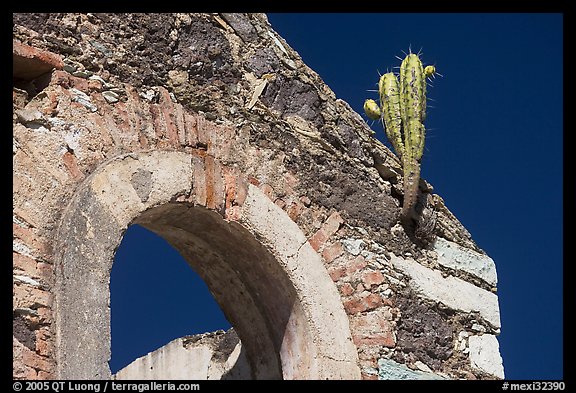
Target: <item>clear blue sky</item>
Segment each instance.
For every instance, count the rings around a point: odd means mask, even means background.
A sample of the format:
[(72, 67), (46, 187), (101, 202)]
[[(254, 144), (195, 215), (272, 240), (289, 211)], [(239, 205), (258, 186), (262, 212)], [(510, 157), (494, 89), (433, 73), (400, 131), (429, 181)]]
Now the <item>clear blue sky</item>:
[[(479, 246), (495, 260), (498, 272), (502, 330), (499, 340), (507, 379), (559, 379), (563, 377), (563, 301), (562, 160), (563, 19), (561, 14), (269, 14), (270, 23), (337, 94), (361, 114), (364, 98), (378, 98), (369, 90), (375, 88), (378, 75), (400, 64), (396, 58), (411, 47), (414, 52), (422, 49), (425, 64), (433, 63), (444, 77), (436, 79), (428, 94), (434, 101), (425, 121), (428, 130), (421, 173), (469, 231)], [(118, 251), (111, 282), (112, 332), (112, 372), (177, 337), (229, 326), (201, 281), (170, 246), (143, 228), (133, 227), (127, 233)], [(385, 138), (380, 123), (372, 126), (380, 140)]]

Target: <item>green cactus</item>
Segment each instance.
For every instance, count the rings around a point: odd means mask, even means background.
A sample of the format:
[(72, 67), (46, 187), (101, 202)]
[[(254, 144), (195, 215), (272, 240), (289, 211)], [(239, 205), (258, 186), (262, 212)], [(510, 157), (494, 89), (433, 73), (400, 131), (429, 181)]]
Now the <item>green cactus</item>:
[(399, 75), (400, 82), (392, 71), (381, 76), (378, 83), (380, 103), (379, 108), (374, 100), (366, 100), (364, 107), (366, 113), (372, 120), (381, 117), (387, 137), (402, 162), (404, 179), (404, 200), (401, 213), (402, 222), (408, 223), (412, 220), (416, 220), (415, 208), (418, 195), (418, 187), (420, 176), (420, 164), (424, 149), (425, 133), (424, 121), (426, 116), (426, 79), (435, 75), (437, 70), (431, 65), (424, 68), (418, 54), (409, 53), (401, 63)]

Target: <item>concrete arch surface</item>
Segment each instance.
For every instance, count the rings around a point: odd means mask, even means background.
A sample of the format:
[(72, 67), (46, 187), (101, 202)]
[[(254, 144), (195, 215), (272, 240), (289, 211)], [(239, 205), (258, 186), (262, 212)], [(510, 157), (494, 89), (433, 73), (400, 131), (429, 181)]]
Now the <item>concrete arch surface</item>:
[(109, 279), (115, 251), (127, 226), (138, 223), (157, 233), (173, 245), (204, 279), (240, 337), (249, 357), (254, 378), (315, 379), (359, 379), (358, 356), (351, 337), (349, 323), (336, 288), (321, 260), (297, 225), (258, 188), (248, 183), (237, 170), (222, 165), (212, 157), (198, 152), (155, 151), (119, 155), (105, 162), (80, 184), (65, 210), (58, 231), (55, 266), (56, 270), (55, 297), (57, 378), (91, 379), (109, 378), (110, 336)]

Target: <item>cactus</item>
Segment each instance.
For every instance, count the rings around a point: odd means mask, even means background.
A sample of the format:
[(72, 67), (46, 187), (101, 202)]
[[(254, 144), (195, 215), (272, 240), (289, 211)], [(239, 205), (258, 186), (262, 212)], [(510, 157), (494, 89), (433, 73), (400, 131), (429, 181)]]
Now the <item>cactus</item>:
[(381, 76), (378, 83), (380, 106), (373, 100), (366, 100), (364, 104), (365, 113), (373, 120), (381, 117), (387, 137), (402, 162), (404, 179), (404, 200), (401, 213), (402, 222), (408, 223), (417, 219), (415, 209), (418, 193), (418, 186), (420, 178), (420, 164), (424, 149), (425, 133), (424, 121), (426, 116), (426, 79), (436, 75), (436, 69), (432, 64), (424, 68), (418, 54), (409, 53), (401, 63), (399, 75), (399, 83), (395, 74), (391, 72)]

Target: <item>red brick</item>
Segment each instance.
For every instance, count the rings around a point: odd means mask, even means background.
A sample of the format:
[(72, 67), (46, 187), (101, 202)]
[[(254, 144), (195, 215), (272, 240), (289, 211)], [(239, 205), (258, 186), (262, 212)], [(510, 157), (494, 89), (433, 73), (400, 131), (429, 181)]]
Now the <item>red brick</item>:
[(13, 268), (19, 270), (23, 272), (27, 275), (33, 277), (38, 277), (37, 264), (36, 260), (27, 256), (14, 252), (13, 253)]
[(355, 314), (360, 312), (367, 311), (374, 309), (382, 304), (382, 298), (378, 295), (365, 291), (344, 302), (344, 307), (346, 311), (350, 314)]
[(303, 213), (305, 208), (303, 204), (302, 204), (298, 201), (292, 201), (287, 210), (287, 213), (290, 218), (294, 221)]
[(345, 296), (349, 296), (353, 294), (354, 293), (354, 289), (350, 283), (344, 283), (344, 284), (340, 286), (340, 293)]
[(363, 256), (358, 256), (348, 264), (347, 265), (347, 274), (350, 275), (357, 271), (361, 270), (362, 269), (367, 266), (367, 263)]
[(210, 136), (209, 134), (212, 130), (212, 126), (211, 128), (210, 122), (201, 116), (196, 116), (196, 130), (198, 141), (198, 143), (204, 145), (208, 149), (210, 141)]
[(282, 209), (284, 209), (286, 207), (286, 203), (283, 199), (279, 198), (274, 201), (274, 204)]
[(377, 294), (372, 293), (370, 294), (364, 298), (364, 301), (366, 305), (366, 309), (368, 310), (373, 309), (377, 307), (382, 304), (382, 298), (381, 296)]
[(204, 163), (204, 159), (200, 157), (193, 155), (192, 158), (194, 169), (194, 177), (193, 181), (194, 185), (193, 188), (194, 202), (199, 205), (206, 206), (207, 195), (206, 186), (206, 179)]
[(324, 230), (325, 234), (329, 237), (330, 237), (336, 233), (340, 227), (340, 225), (344, 222), (342, 218), (338, 212), (333, 212), (328, 218), (322, 227)]
[(68, 151), (66, 151), (62, 157), (64, 165), (74, 180), (78, 181), (83, 179), (84, 175), (80, 169), (77, 162), (76, 156)]
[(197, 117), (191, 115), (184, 111), (184, 120), (186, 139), (186, 145), (193, 147), (195, 147), (198, 145), (197, 122)]
[(166, 129), (165, 130), (165, 134), (171, 146), (178, 147), (178, 131), (173, 117), (175, 111), (174, 106), (175, 106), (169, 94), (168, 90), (162, 87), (159, 87), (159, 101), (158, 101)]
[(373, 285), (378, 285), (384, 282), (385, 279), (383, 275), (380, 271), (368, 271), (363, 273), (362, 277), (362, 281), (366, 284), (367, 288), (369, 288)]
[(51, 303), (51, 296), (50, 292), (25, 284), (21, 283), (15, 283), (13, 286), (13, 306), (16, 308), (25, 307), (32, 308), (36, 308), (40, 306), (50, 307)]
[(46, 254), (47, 250), (46, 243), (42, 239), (38, 237), (33, 228), (26, 228), (19, 225), (13, 223), (13, 237), (19, 239), (26, 245), (31, 249), (37, 252), (42, 255)]
[(47, 51), (41, 50), (14, 40), (13, 41), (13, 77), (28, 80), (33, 79), (55, 68), (60, 70), (64, 66), (62, 59), (59, 55)]
[(322, 227), (309, 239), (309, 242), (313, 249), (318, 252), (322, 247), (327, 240), (328, 238)]
[(343, 220), (338, 212), (335, 212), (328, 217), (328, 218), (322, 225), (320, 229), (309, 239), (309, 243), (313, 248), (317, 252), (321, 250), (324, 244), (330, 237), (336, 233), (340, 226), (343, 222)]
[(337, 241), (329, 246), (325, 247), (322, 253), (322, 256), (327, 263), (330, 263), (339, 256), (343, 254), (343, 248), (341, 242)]
[(50, 372), (52, 368), (52, 364), (50, 360), (41, 356), (34, 352), (30, 351), (24, 351), (23, 354), (23, 362), (26, 366), (31, 367), (37, 370), (41, 370), (46, 372)]
[(41, 327), (36, 330), (36, 351), (40, 356), (50, 357), (52, 354), (51, 335), (47, 327)]
[(365, 306), (360, 298), (354, 298), (344, 302), (343, 304), (346, 312), (351, 315), (359, 313), (366, 310)]
[(37, 375), (37, 379), (40, 380), (50, 380), (54, 379), (54, 377), (51, 372), (47, 372), (40, 370)]
[(390, 320), (392, 317), (388, 308), (380, 308), (380, 309), (357, 315), (351, 318), (350, 325), (353, 337), (353, 340), (356, 345), (377, 346), (383, 346), (392, 348), (396, 345), (396, 341), (394, 333), (394, 323)]
[(224, 206), (225, 190), (224, 181), (220, 164), (210, 155), (206, 155), (205, 159), (206, 193), (206, 207), (210, 209), (220, 210)]
[(328, 273), (333, 281), (337, 281), (345, 275), (345, 268), (343, 267), (332, 267), (328, 269)]
[(261, 191), (272, 201), (274, 200), (273, 195), (274, 190), (273, 189), (270, 185), (265, 183), (260, 186)]

